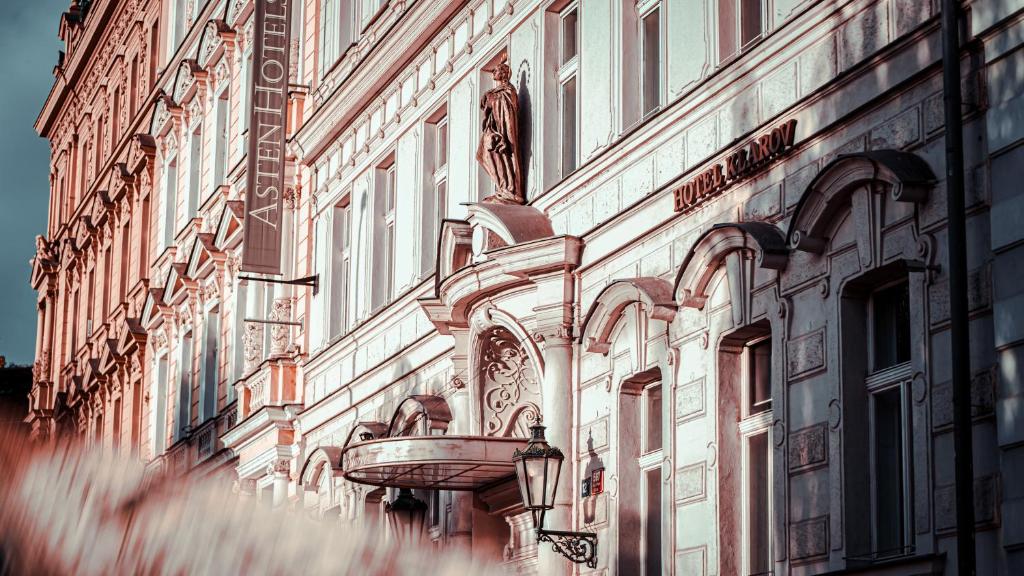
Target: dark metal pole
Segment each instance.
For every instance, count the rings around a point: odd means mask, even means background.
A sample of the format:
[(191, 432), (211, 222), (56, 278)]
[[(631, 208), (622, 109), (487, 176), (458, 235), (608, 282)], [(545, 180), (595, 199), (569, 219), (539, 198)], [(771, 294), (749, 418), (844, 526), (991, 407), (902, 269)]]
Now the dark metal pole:
[(969, 319), (968, 315), (963, 146), (960, 76), (959, 15), (959, 0), (943, 0), (941, 19), (942, 28), (944, 101), (945, 123), (948, 256), (948, 268), (951, 326), (951, 356), (954, 422), (955, 480), (957, 540), (957, 573), (961, 576), (974, 576), (976, 571), (975, 552), (972, 425), (971, 404), (971, 373), (969, 351)]

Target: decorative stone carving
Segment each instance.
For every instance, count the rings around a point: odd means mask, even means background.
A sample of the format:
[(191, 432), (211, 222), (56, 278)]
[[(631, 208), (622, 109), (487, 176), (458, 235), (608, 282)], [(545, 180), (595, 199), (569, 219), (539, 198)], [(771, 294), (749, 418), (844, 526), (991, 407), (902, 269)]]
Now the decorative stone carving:
[(540, 389), (533, 366), (525, 350), (509, 330), (502, 327), (494, 327), (483, 333), (481, 337), (480, 371), (482, 409), (484, 421), (484, 434), (494, 436), (525, 436), (529, 425), (535, 423), (539, 415)]
[(678, 469), (676, 477), (676, 496), (682, 503), (698, 501), (704, 499), (706, 495), (705, 471), (706, 469), (704, 461)]
[(828, 516), (823, 516), (803, 521), (793, 523), (790, 530), (790, 553), (793, 560), (800, 560), (825, 555), (828, 550)]
[(58, 248), (55, 242), (49, 242), (43, 235), (36, 235), (36, 242), (37, 249), (36, 258), (42, 261), (54, 262), (54, 263), (59, 261), (59, 253)]
[(828, 455), (828, 444), (825, 423), (820, 423), (792, 432), (789, 439), (789, 448), (788, 453), (790, 470), (797, 470), (815, 467), (826, 464)]
[(244, 354), (244, 365), (246, 372), (253, 369), (262, 361), (264, 327), (263, 324), (249, 322), (245, 324), (245, 330), (242, 337), (243, 350)]
[(482, 201), (506, 204), (521, 204), (525, 203), (522, 187), (522, 173), (520, 165), (518, 137), (518, 96), (515, 88), (510, 81), (511, 72), (506, 60), (502, 60), (492, 71), (496, 86), (484, 94), (481, 100), (482, 120), (481, 135), (476, 157), (495, 184), (495, 192)]
[[(278, 355), (284, 354), (290, 349), (290, 342), (291, 326), (287, 324), (271, 324), (271, 355)], [(277, 321), (290, 321), (292, 310), (291, 298), (286, 297), (274, 299), (273, 308), (270, 314), (270, 319)]]
[(48, 381), (50, 367), (49, 352), (44, 350), (40, 354), (36, 361), (34, 362), (32, 371), (33, 379), (33, 383), (37, 384)]
[(825, 362), (824, 330), (820, 329), (809, 334), (795, 338), (787, 343), (788, 376), (791, 379), (810, 374), (824, 368)]
[(703, 378), (702, 378), (680, 385), (676, 393), (676, 417), (678, 422), (684, 422), (702, 416), (705, 411), (705, 403), (704, 390), (705, 382)]

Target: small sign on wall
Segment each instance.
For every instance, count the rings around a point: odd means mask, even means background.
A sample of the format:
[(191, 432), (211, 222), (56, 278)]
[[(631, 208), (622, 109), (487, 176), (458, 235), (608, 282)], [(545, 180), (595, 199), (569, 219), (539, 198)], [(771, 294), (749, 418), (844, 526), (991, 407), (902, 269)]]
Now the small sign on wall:
[(591, 496), (595, 496), (603, 493), (604, 485), (604, 468), (599, 468), (594, 470), (581, 481), (581, 496), (584, 498)]

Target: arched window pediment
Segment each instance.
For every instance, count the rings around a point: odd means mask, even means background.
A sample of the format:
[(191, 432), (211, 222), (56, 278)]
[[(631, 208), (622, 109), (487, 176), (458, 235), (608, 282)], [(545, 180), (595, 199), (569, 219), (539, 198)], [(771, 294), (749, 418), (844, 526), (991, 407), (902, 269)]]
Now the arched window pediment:
[(625, 310), (630, 304), (639, 303), (649, 319), (671, 322), (675, 316), (678, 307), (672, 297), (672, 286), (665, 280), (653, 277), (641, 277), (614, 281), (603, 289), (591, 306), (582, 326), (581, 337), (587, 351), (607, 354), (610, 349), (612, 332)]
[(322, 473), (329, 472), (331, 477), (342, 477), (341, 460), (342, 448), (334, 446), (320, 446), (309, 455), (300, 473), (300, 484), (308, 489), (315, 489), (318, 485)]
[(796, 206), (786, 238), (786, 243), (791, 249), (822, 253), (828, 244), (827, 231), (839, 213), (849, 205), (851, 195), (859, 186), (869, 185), (876, 193), (890, 193), (894, 201), (920, 203), (927, 201), (929, 191), (936, 179), (928, 163), (915, 154), (896, 150), (878, 150), (838, 156), (815, 177), (804, 192)]
[(748, 222), (744, 223), (724, 223), (713, 226), (698, 239), (684, 261), (678, 273), (673, 291), (679, 305), (702, 309), (708, 298), (707, 289), (714, 275), (729, 255), (738, 252), (744, 253), (755, 259), (755, 264), (762, 269), (783, 270), (788, 260), (788, 252), (783, 234), (775, 225), (763, 222)]

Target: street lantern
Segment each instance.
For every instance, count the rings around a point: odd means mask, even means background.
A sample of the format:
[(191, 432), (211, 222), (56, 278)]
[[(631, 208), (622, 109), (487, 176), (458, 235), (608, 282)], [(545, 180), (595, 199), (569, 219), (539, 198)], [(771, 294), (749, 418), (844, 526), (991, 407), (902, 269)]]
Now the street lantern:
[(392, 532), (399, 544), (417, 544), (423, 532), (428, 506), (426, 503), (414, 497), (410, 489), (406, 488), (401, 488), (397, 497), (385, 506), (389, 525)]
[(545, 513), (554, 507), (562, 463), (565, 457), (559, 448), (550, 446), (544, 436), (545, 428), (538, 417), (537, 423), (531, 427), (531, 437), (525, 449), (515, 451), (512, 458), (516, 473), (524, 506), (531, 513), (539, 542), (550, 542), (554, 550), (576, 563), (584, 563), (591, 568), (597, 568), (596, 550), (597, 544), (596, 534), (587, 532), (544, 530)]

